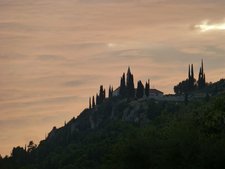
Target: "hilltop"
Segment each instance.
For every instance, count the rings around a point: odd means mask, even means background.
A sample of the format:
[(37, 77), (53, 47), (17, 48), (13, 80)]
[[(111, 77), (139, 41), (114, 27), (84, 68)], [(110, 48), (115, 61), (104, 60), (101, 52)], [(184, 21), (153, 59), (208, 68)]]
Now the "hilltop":
[[(136, 89), (134, 86), (134, 78), (129, 67), (128, 69), (127, 76), (122, 75), (119, 87), (115, 91), (110, 85), (108, 97), (106, 97), (106, 90), (101, 86), (98, 94), (89, 99), (89, 108), (84, 109), (78, 117), (72, 119), (62, 127), (58, 128), (54, 127), (49, 133), (45, 140), (42, 140), (38, 146), (31, 141), (27, 147), (14, 147), (10, 157), (0, 158), (0, 169), (74, 169), (78, 168), (89, 169), (135, 169), (139, 168), (146, 169), (152, 168), (159, 169), (167, 168), (171, 169), (178, 168), (219, 169), (225, 166), (224, 158), (225, 154), (225, 80), (222, 79), (215, 83), (205, 83), (204, 87), (197, 89), (196, 83), (192, 84), (193, 89), (174, 95), (165, 95), (160, 91), (156, 89), (151, 89), (149, 79), (144, 86), (140, 80)], [(193, 78), (193, 74), (190, 73), (189, 80)], [(199, 70), (203, 73), (203, 68)]]

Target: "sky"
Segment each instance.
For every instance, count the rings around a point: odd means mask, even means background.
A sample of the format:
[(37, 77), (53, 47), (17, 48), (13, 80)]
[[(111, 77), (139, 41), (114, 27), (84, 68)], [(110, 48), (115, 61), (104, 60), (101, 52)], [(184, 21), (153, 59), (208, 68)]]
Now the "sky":
[(38, 144), (54, 126), (58, 127), (63, 126), (65, 121), (69, 121), (72, 117), (76, 117), (88, 104), (89, 97), (96, 94), (100, 85), (104, 85), (107, 89), (110, 84), (115, 88), (119, 85), (120, 77), (130, 65), (135, 81), (140, 80), (144, 82), (149, 78), (151, 82), (151, 87), (156, 88), (166, 93), (173, 93), (173, 86), (187, 77), (188, 64), (194, 63), (195, 77), (197, 77), (201, 59), (204, 59), (206, 81), (213, 82), (225, 77), (225, 0), (91, 0), (0, 0), (0, 131), (0, 152), (2, 156), (9, 154), (14, 146), (24, 146), (31, 140)]

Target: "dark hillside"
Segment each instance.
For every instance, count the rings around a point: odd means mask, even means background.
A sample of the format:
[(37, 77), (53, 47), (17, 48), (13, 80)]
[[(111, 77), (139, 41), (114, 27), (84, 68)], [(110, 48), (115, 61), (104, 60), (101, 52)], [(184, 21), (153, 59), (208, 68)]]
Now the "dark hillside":
[(54, 128), (49, 134), (47, 138), (40, 143), (38, 147), (33, 149), (29, 152), (16, 148), (11, 157), (0, 160), (1, 169), (67, 169), (127, 169), (125, 168), (134, 169), (140, 168), (145, 169), (153, 168), (157, 169), (172, 168), (170, 169), (178, 168), (183, 169), (187, 168), (206, 169), (223, 169), (225, 165), (225, 95), (210, 97), (209, 99), (190, 102), (188, 104), (164, 101), (159, 102), (149, 99), (123, 99), (116, 97), (109, 99), (92, 109), (85, 109), (76, 119), (74, 118), (64, 126), (58, 129)]

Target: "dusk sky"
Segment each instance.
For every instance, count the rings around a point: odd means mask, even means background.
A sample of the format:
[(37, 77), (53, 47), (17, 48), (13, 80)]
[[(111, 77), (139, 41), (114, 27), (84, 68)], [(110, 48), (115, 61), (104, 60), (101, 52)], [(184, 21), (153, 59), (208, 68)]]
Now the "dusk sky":
[(135, 81), (139, 80), (145, 81), (149, 78), (151, 82), (151, 87), (157, 88), (165, 93), (173, 93), (173, 86), (187, 77), (188, 64), (193, 63), (195, 70), (195, 77), (197, 77), (201, 59), (204, 59), (205, 66), (206, 80), (213, 82), (225, 77), (225, 0), (38, 0), (0, 0), (0, 130), (0, 155), (9, 154), (14, 146), (23, 146), (31, 140), (38, 144), (54, 126), (60, 127), (67, 121), (76, 116), (88, 105), (88, 98), (96, 94), (101, 84), (107, 88), (112, 85), (116, 88), (119, 84), (120, 77), (130, 65)]

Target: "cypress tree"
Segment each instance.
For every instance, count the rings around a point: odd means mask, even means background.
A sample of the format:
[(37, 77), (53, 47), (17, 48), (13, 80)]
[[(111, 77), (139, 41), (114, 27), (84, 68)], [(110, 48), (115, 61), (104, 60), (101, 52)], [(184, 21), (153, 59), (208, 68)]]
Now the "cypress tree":
[(111, 98), (111, 86), (109, 86), (108, 94), (108, 98)]
[(104, 88), (103, 93), (103, 101), (104, 101), (106, 97), (106, 92)]
[(138, 81), (137, 88), (136, 97), (138, 98), (142, 98), (144, 94), (144, 86), (141, 81)]
[(119, 95), (123, 97), (127, 96), (126, 95), (126, 91), (125, 78), (125, 74), (124, 72), (121, 78), (120, 84)]
[(194, 68), (192, 63), (190, 68), (190, 64), (189, 67), (189, 74), (188, 83), (188, 87), (187, 92), (194, 90), (195, 86), (194, 72)]
[(99, 99), (99, 95), (97, 93), (96, 96), (96, 105), (99, 105), (100, 103)]
[(130, 67), (128, 67), (127, 76), (127, 83), (126, 87), (127, 89), (127, 97), (131, 98), (135, 97), (134, 81), (133, 74), (131, 72)]
[(92, 108), (96, 107), (95, 106), (95, 97), (93, 95), (92, 102)]
[(113, 94), (113, 86), (112, 88), (110, 84), (109, 89), (109, 98), (112, 98)]
[(206, 85), (205, 76), (203, 64), (203, 60), (202, 59), (201, 66), (199, 72), (198, 85), (199, 89), (201, 89), (205, 87)]
[(89, 99), (89, 109), (93, 108), (92, 107), (91, 102), (91, 96)]
[(188, 75), (188, 79), (192, 78), (191, 77), (191, 74), (190, 65), (189, 63)]
[(148, 97), (149, 97), (150, 91), (150, 81), (149, 79), (147, 83), (146, 81), (145, 88), (145, 96)]
[(111, 97), (113, 97), (113, 86), (111, 86)]
[(194, 68), (192, 63), (191, 66), (191, 78), (194, 79)]
[(105, 98), (105, 90), (103, 89), (103, 85), (100, 86), (99, 95), (99, 104), (101, 104)]

